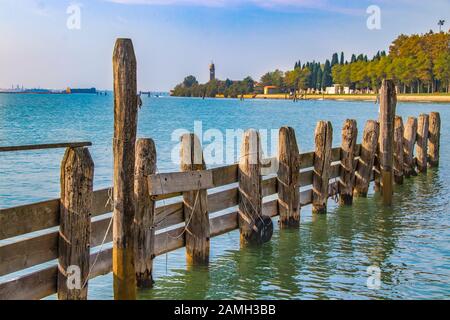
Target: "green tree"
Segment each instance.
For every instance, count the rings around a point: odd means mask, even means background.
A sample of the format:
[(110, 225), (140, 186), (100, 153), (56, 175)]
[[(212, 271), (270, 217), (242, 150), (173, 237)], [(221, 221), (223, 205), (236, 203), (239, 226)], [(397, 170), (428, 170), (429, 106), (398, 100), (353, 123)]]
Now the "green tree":
[(198, 81), (197, 80), (194, 76), (190, 75), (186, 77), (185, 78), (183, 82), (184, 87), (189, 88), (193, 87), (194, 85), (198, 85)]

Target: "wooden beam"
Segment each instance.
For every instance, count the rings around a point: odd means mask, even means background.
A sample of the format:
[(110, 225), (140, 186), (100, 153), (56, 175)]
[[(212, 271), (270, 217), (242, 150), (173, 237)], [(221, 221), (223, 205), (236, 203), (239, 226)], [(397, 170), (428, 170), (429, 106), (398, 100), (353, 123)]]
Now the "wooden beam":
[[(186, 243), (186, 255), (188, 265), (207, 265), (209, 262), (210, 240), (210, 230), (208, 213), (207, 188), (201, 184), (201, 175), (197, 185), (189, 189), (195, 191), (187, 191), (183, 193), (183, 205), (184, 217), (186, 225), (186, 229), (184, 236)], [(200, 140), (193, 134), (186, 134), (181, 137), (181, 152), (180, 150), (181, 162), (180, 167), (182, 171), (191, 174), (194, 172), (200, 172), (206, 169), (203, 156)], [(212, 185), (212, 176), (210, 173), (209, 178)], [(184, 184), (189, 185), (186, 180)]]
[(355, 177), (355, 157), (357, 142), (357, 136), (358, 132), (356, 120), (351, 119), (347, 119), (344, 123), (342, 131), (341, 158), (341, 172), (340, 179), (341, 181), (339, 189), (340, 191), (339, 201), (341, 205), (351, 205), (353, 202), (353, 189)]
[(414, 147), (416, 142), (418, 124), (417, 119), (413, 117), (409, 117), (405, 126), (404, 131), (403, 147), (404, 151), (404, 176), (408, 177), (417, 175), (415, 167), (414, 151)]
[(68, 148), (64, 156), (61, 166), (61, 192), (60, 215), (59, 243), (58, 246), (59, 255), (58, 264), (58, 283), (57, 287), (59, 300), (87, 300), (88, 288), (89, 261), (90, 247), (91, 221), (91, 213), (93, 193), (94, 164), (87, 148)]
[(430, 167), (439, 167), (440, 143), (440, 139), (441, 121), (439, 112), (431, 112), (429, 115), (429, 125), (428, 148), (428, 162)]
[(399, 116), (395, 116), (394, 133), (394, 161), (393, 168), (394, 178), (394, 182), (399, 185), (403, 184), (404, 174), (404, 151), (403, 147), (404, 143), (403, 142), (404, 132), (403, 119)]
[(278, 203), (280, 215), (279, 223), (281, 228), (295, 227), (299, 227), (300, 219), (300, 192), (299, 188), (300, 166), (300, 160), (299, 151), (294, 129), (290, 127), (282, 127), (279, 132), (279, 137), (278, 160), (279, 166), (277, 178), (278, 178)]
[(355, 176), (354, 196), (359, 197), (366, 197), (368, 192), (370, 182), (373, 170), (375, 155), (377, 150), (379, 135), (379, 123), (376, 121), (370, 120), (366, 122), (363, 134), (363, 139), (360, 154), (360, 158), (358, 162), (357, 169)]
[(383, 203), (386, 205), (392, 205), (393, 185), (393, 157), (394, 135), (394, 119), (395, 117), (397, 100), (395, 84), (392, 80), (383, 80), (380, 92), (380, 161), (381, 183), (383, 198)]
[(136, 207), (136, 211), (134, 221), (134, 232), (135, 238), (134, 242), (135, 256), (135, 264), (136, 280), (138, 288), (151, 288), (153, 285), (153, 278), (152, 274), (154, 254), (154, 244), (155, 228), (154, 224), (155, 216), (155, 202), (149, 196), (149, 191), (150, 187), (147, 177), (155, 173), (156, 169), (156, 149), (153, 139), (139, 139), (136, 144), (136, 160), (134, 177), (135, 183), (134, 188)]
[(427, 159), (428, 153), (427, 149), (428, 145), (429, 123), (429, 116), (426, 114), (421, 114), (418, 118), (418, 129), (417, 133), (416, 154), (416, 162), (418, 171), (423, 173), (427, 171)]
[(239, 165), (239, 217), (240, 241), (243, 246), (247, 245), (262, 244), (262, 239), (260, 230), (257, 225), (262, 218), (262, 188), (261, 165), (261, 149), (259, 132), (253, 129), (245, 131), (243, 138)]
[(78, 148), (92, 146), (92, 142), (70, 142), (66, 143), (62, 143), (44, 144), (29, 145), (15, 146), (0, 146), (0, 152), (26, 151), (35, 150), (51, 149), (64, 148)]
[(197, 170), (199, 171), (155, 174), (148, 176), (149, 184), (149, 195), (154, 196), (168, 194), (173, 194), (202, 189), (209, 189), (214, 187), (212, 171), (208, 170)]
[(316, 127), (315, 134), (315, 148), (314, 165), (313, 188), (313, 203), (312, 212), (316, 214), (326, 213), (327, 209), (327, 205), (330, 171), (332, 155), (332, 139), (333, 131), (331, 122), (327, 121), (319, 121)]
[(113, 141), (114, 163), (114, 191), (113, 262), (114, 284), (114, 296), (116, 300), (136, 300), (136, 280), (134, 266), (134, 255), (132, 226), (135, 213), (134, 192), (134, 180), (135, 148), (137, 125), (137, 112), (138, 106), (137, 93), (136, 60), (133, 45), (131, 39), (118, 39), (115, 46), (113, 57), (114, 95), (114, 137)]

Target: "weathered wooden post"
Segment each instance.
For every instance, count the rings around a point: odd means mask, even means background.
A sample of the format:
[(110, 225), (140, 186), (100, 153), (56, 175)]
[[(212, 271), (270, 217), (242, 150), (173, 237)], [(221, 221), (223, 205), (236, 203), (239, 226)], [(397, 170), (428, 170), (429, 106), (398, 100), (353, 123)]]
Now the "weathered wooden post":
[(319, 121), (315, 130), (315, 147), (314, 164), (313, 187), (312, 212), (318, 214), (327, 212), (327, 202), (329, 194), (329, 180), (331, 167), (332, 151), (332, 135), (333, 131), (331, 122), (327, 121)]
[(238, 174), (239, 180), (239, 222), (241, 245), (249, 245), (260, 244), (263, 242), (257, 226), (262, 218), (262, 188), (261, 165), (261, 154), (260, 137), (259, 132), (253, 129), (249, 129), (244, 134), (241, 149)]
[(404, 130), (403, 148), (404, 150), (404, 177), (408, 177), (417, 175), (415, 167), (414, 151), (414, 147), (416, 142), (417, 132), (418, 122), (417, 124), (417, 119), (413, 117), (409, 117)]
[(429, 126), (428, 149), (428, 162), (431, 167), (438, 167), (439, 163), (440, 145), (440, 133), (441, 125), (440, 114), (437, 112), (431, 112), (429, 116)]
[[(210, 228), (208, 212), (207, 195), (207, 190), (201, 190), (189, 191), (183, 193), (183, 208), (186, 225), (185, 239), (186, 245), (186, 255), (188, 264), (193, 265), (204, 265), (209, 263), (210, 243)], [(205, 170), (206, 166), (204, 162), (201, 144), (197, 136), (193, 134), (186, 134), (181, 137), (181, 148), (180, 152), (181, 164), (181, 172), (192, 171)]]
[(404, 150), (403, 146), (404, 128), (402, 119), (399, 115), (395, 117), (394, 132), (394, 171), (393, 169), (394, 175), (394, 182), (399, 185), (403, 184), (404, 170)]
[(278, 160), (279, 164), (278, 175), (278, 205), (280, 216), (279, 222), (281, 228), (292, 227), (298, 227), (300, 219), (300, 188), (299, 184), (300, 168), (300, 157), (294, 129), (290, 127), (282, 127), (279, 132), (279, 141)]
[(370, 183), (373, 171), (374, 161), (377, 150), (379, 135), (379, 123), (376, 121), (370, 120), (367, 121), (364, 129), (362, 145), (361, 146), (360, 158), (357, 166), (357, 170), (355, 180), (354, 196), (361, 197), (365, 197), (367, 196)]
[(155, 145), (153, 139), (139, 139), (136, 143), (136, 154), (135, 171), (134, 176), (135, 180), (134, 191), (135, 195), (136, 211), (134, 221), (134, 233), (135, 239), (134, 243), (135, 255), (135, 269), (137, 286), (140, 288), (148, 288), (152, 287), (153, 283), (152, 271), (153, 267), (153, 261), (155, 256), (154, 249), (154, 244), (155, 230), (154, 226), (155, 212), (155, 203), (149, 195), (149, 184), (148, 177), (156, 172), (156, 163), (157, 161)]
[(358, 132), (356, 120), (351, 119), (347, 119), (344, 123), (342, 131), (341, 158), (340, 186), (339, 199), (341, 205), (351, 205), (353, 202), (353, 189), (355, 178), (355, 161), (354, 161), (356, 149), (357, 141), (357, 136)]
[(116, 300), (136, 300), (136, 280), (134, 264), (134, 239), (132, 229), (135, 212), (134, 191), (135, 141), (136, 143), (138, 101), (137, 96), (136, 61), (133, 45), (131, 39), (118, 39), (115, 46), (113, 58), (114, 92), (114, 137), (113, 141), (114, 163), (114, 192), (113, 257), (114, 295)]
[(88, 288), (87, 284), (90, 266), (90, 258), (91, 211), (93, 196), (93, 186), (94, 164), (87, 148), (68, 148), (65, 153), (61, 167), (61, 191), (60, 214), (59, 248), (57, 291), (58, 299), (63, 300), (87, 300)]
[(423, 173), (427, 171), (427, 157), (428, 153), (427, 149), (428, 143), (429, 121), (429, 116), (426, 114), (421, 114), (418, 118), (418, 129), (417, 133), (416, 154), (416, 162), (418, 171)]
[(392, 205), (393, 185), (393, 157), (394, 135), (394, 121), (396, 109), (397, 97), (394, 82), (391, 80), (383, 80), (383, 81), (380, 93), (380, 160), (381, 184), (384, 204), (388, 205)]

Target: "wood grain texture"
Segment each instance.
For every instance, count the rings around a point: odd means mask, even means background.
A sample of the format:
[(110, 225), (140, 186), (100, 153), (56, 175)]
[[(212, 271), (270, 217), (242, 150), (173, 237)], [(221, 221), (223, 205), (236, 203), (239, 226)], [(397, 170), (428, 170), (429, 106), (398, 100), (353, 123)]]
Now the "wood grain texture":
[(256, 222), (262, 215), (262, 190), (261, 164), (261, 150), (259, 133), (253, 129), (249, 129), (244, 134), (240, 152), (239, 171), (239, 222), (241, 245), (254, 244), (261, 244), (263, 240), (258, 237), (259, 233), (255, 230)]
[(282, 127), (279, 132), (279, 137), (278, 160), (279, 166), (277, 178), (278, 182), (278, 203), (280, 215), (279, 223), (281, 228), (294, 227), (299, 227), (300, 215), (300, 187), (299, 183), (300, 171), (300, 160), (299, 151), (294, 129), (290, 127)]
[(418, 125), (417, 118), (413, 117), (409, 117), (405, 126), (404, 131), (403, 147), (404, 153), (404, 176), (407, 177), (418, 175), (417, 174), (415, 167), (414, 149), (416, 141), (417, 135), (417, 131)]
[(383, 203), (386, 205), (392, 205), (393, 185), (393, 167), (394, 151), (393, 153), (394, 145), (394, 122), (396, 110), (397, 98), (395, 85), (392, 80), (383, 80), (380, 92), (380, 142), (379, 146), (380, 150), (379, 155), (381, 178), (381, 186), (383, 198)]
[(113, 250), (114, 296), (116, 300), (136, 300), (136, 282), (134, 266), (134, 240), (132, 229), (135, 212), (134, 193), (134, 182), (135, 148), (137, 125), (137, 111), (138, 107), (137, 92), (136, 61), (133, 45), (131, 39), (117, 39), (113, 56), (114, 93), (114, 137), (113, 142), (114, 164), (114, 213), (113, 236)]
[(62, 142), (64, 143), (42, 144), (31, 145), (13, 146), (6, 146), (0, 147), (0, 152), (26, 151), (37, 150), (49, 149), (66, 148), (78, 148), (92, 146), (92, 142)]
[[(183, 193), (183, 207), (186, 226), (185, 238), (187, 263), (190, 265), (206, 265), (209, 263), (210, 239), (210, 229), (208, 213), (208, 198), (206, 188), (203, 188), (199, 181), (198, 185), (194, 191), (187, 191)], [(199, 171), (206, 170), (206, 166), (204, 163), (203, 153), (200, 141), (194, 134), (186, 134), (181, 137), (181, 147), (180, 154), (181, 162), (180, 167), (183, 172)]]
[(395, 116), (394, 133), (394, 164), (393, 168), (394, 178), (394, 182), (399, 185), (403, 184), (404, 174), (404, 151), (403, 144), (404, 130), (403, 121), (400, 116)]
[(441, 121), (439, 112), (431, 112), (429, 115), (429, 124), (428, 149), (428, 163), (430, 167), (439, 167), (440, 145), (440, 141)]
[(155, 203), (149, 195), (149, 184), (148, 177), (156, 172), (156, 166), (157, 158), (155, 145), (153, 139), (138, 139), (136, 143), (136, 158), (134, 176), (134, 187), (136, 211), (134, 221), (134, 232), (135, 265), (136, 281), (138, 288), (150, 288), (153, 284), (153, 278), (152, 274), (154, 254), (155, 218)]
[[(58, 263), (58, 282), (57, 287), (59, 300), (87, 300), (88, 287), (87, 283), (90, 263), (89, 261), (90, 249), (91, 217), (91, 213), (93, 193), (94, 164), (87, 148), (68, 148), (64, 156), (61, 166), (61, 188), (60, 221), (58, 250), (59, 254)], [(76, 267), (80, 272), (78, 278), (76, 274), (71, 275), (71, 267)], [(71, 276), (74, 276), (74, 280), (71, 280)]]
[(312, 209), (313, 213), (326, 213), (327, 211), (328, 187), (330, 175), (330, 171), (332, 156), (332, 139), (333, 131), (331, 122), (327, 121), (319, 121), (315, 130), (315, 146), (314, 165), (313, 188), (313, 205)]
[(339, 191), (339, 201), (341, 205), (351, 205), (353, 202), (353, 190), (355, 178), (356, 164), (355, 160), (355, 156), (357, 144), (357, 137), (358, 133), (357, 124), (356, 120), (351, 119), (347, 119), (344, 123), (342, 131), (341, 156), (341, 169)]
[(428, 142), (429, 126), (429, 116), (426, 114), (421, 114), (418, 118), (418, 129), (417, 133), (416, 154), (416, 163), (418, 171), (424, 173), (427, 171)]
[(369, 186), (373, 170), (375, 157), (377, 150), (379, 135), (379, 123), (376, 121), (370, 120), (366, 122), (363, 134), (363, 137), (360, 154), (360, 158), (358, 162), (355, 177), (354, 196), (361, 197), (366, 197), (368, 193)]

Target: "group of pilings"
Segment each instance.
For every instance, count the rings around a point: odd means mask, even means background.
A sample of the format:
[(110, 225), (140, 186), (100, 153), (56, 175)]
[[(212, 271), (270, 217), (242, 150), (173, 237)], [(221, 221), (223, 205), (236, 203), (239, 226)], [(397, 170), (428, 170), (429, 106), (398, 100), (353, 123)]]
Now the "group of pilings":
[[(136, 287), (150, 287), (152, 283), (152, 267), (154, 256), (155, 222), (155, 202), (151, 195), (157, 184), (151, 184), (149, 177), (154, 176), (156, 165), (155, 145), (151, 139), (136, 139), (138, 108), (138, 100), (136, 78), (136, 60), (131, 40), (119, 39), (116, 44), (113, 60), (114, 82), (114, 135), (113, 254), (114, 298), (121, 300), (136, 299)], [(357, 125), (355, 120), (346, 120), (342, 132), (340, 183), (336, 192), (339, 196), (341, 205), (351, 205), (354, 196), (366, 196), (374, 173), (376, 185), (380, 187), (386, 204), (392, 204), (393, 182), (401, 183), (403, 177), (426, 171), (427, 165), (437, 166), (439, 158), (440, 120), (438, 113), (423, 114), (417, 119), (409, 118), (404, 129), (401, 117), (395, 117), (396, 95), (392, 81), (383, 81), (380, 103), (380, 117), (378, 121), (370, 120), (365, 125), (359, 159), (357, 159)], [(89, 274), (89, 243), (90, 225), (89, 206), (92, 200), (93, 163), (87, 148), (69, 148), (63, 160), (61, 176), (61, 218), (58, 275), (58, 297), (62, 299), (86, 299)], [(182, 188), (184, 217), (186, 224), (184, 234), (188, 264), (206, 264), (209, 260), (210, 236), (207, 196), (208, 183), (202, 184), (202, 174), (207, 174), (200, 142), (196, 136), (188, 134), (182, 137), (181, 150), (181, 171), (188, 173), (199, 171), (196, 182), (198, 186), (192, 185), (192, 174), (176, 183)], [(259, 133), (252, 129), (245, 132), (238, 166), (239, 198), (238, 218), (242, 245), (259, 245), (269, 240), (272, 234), (272, 221), (262, 214), (262, 156)], [(279, 134), (278, 175), (277, 181), (278, 207), (281, 228), (298, 227), (300, 220), (300, 156), (294, 130), (289, 127), (282, 127)], [(313, 176), (312, 207), (313, 214), (326, 213), (330, 189), (333, 129), (330, 121), (319, 121), (315, 131), (314, 172)], [(72, 265), (80, 266), (82, 287), (78, 290), (69, 290), (66, 284)]]

